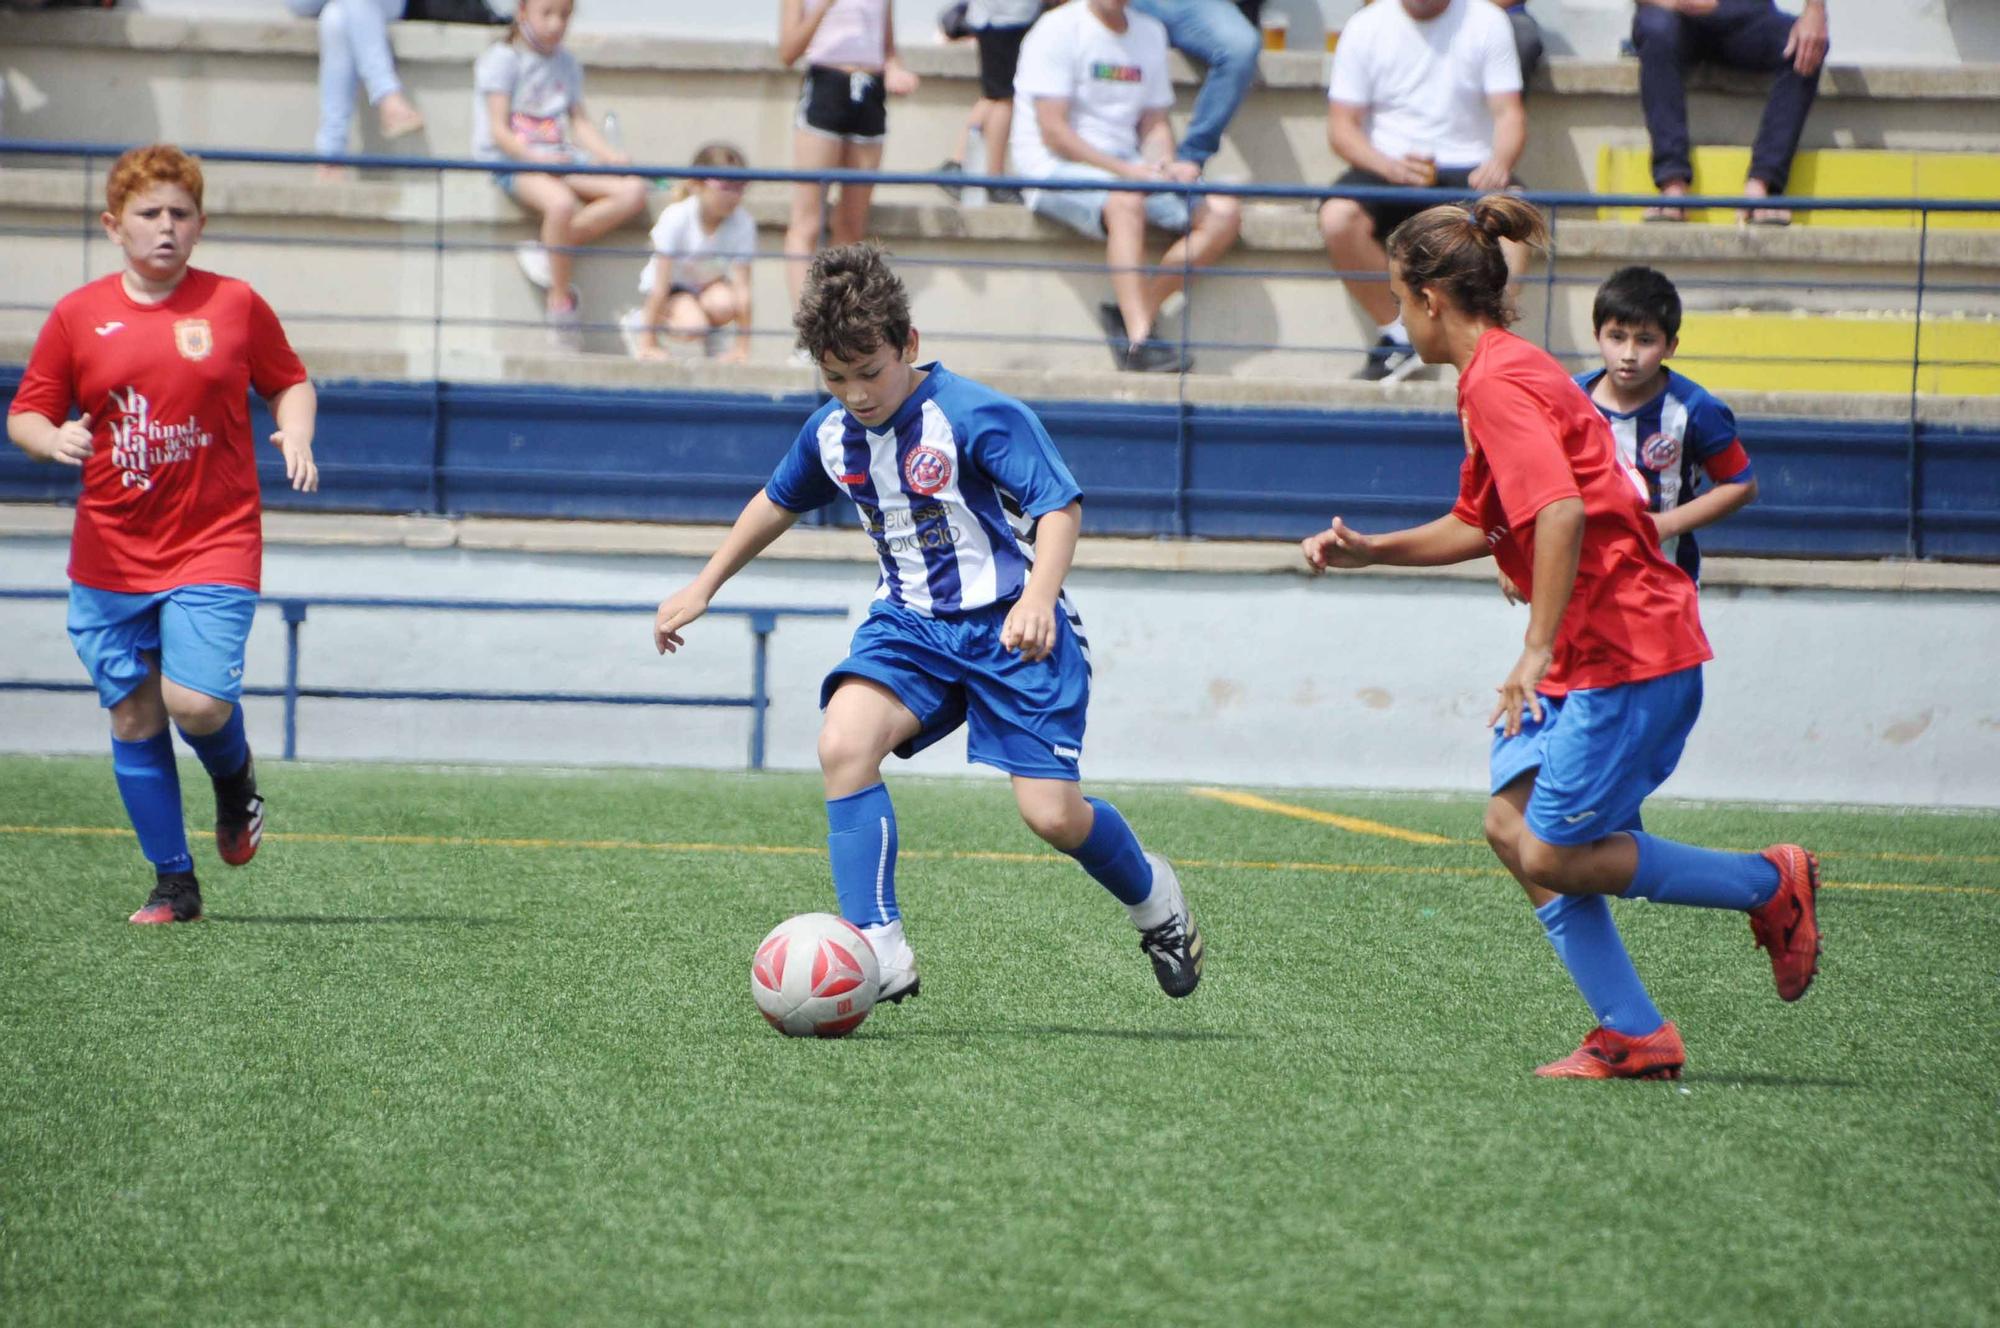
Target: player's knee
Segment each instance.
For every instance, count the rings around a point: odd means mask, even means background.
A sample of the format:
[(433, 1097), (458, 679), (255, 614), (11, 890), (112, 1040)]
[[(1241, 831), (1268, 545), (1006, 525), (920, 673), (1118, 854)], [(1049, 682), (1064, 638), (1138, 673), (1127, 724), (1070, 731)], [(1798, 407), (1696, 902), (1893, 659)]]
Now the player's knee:
[(1026, 826), (1042, 840), (1057, 848), (1066, 850), (1079, 844), (1089, 835), (1088, 806), (1078, 799), (1074, 807), (1069, 801), (1054, 799), (1022, 799), (1019, 803), (1019, 811)]
[(1495, 798), (1490, 800), (1485, 811), (1483, 826), (1484, 835), (1489, 845), (1497, 851), (1510, 854), (1517, 848), (1522, 822), (1520, 815), (1510, 803)]
[(181, 689), (176, 689), (166, 697), (166, 707), (174, 723), (183, 730), (197, 734), (204, 734), (216, 731), (227, 721), (235, 704), (214, 697)]
[(112, 736), (121, 742), (142, 742), (153, 738), (166, 727), (165, 711), (156, 705), (122, 704), (108, 712)]
[(1531, 833), (1521, 833), (1517, 841), (1521, 870), (1534, 882), (1546, 889), (1565, 894), (1581, 883), (1577, 870), (1577, 855), (1568, 847), (1550, 844)]
[(821, 729), (818, 745), (819, 762), (823, 771), (830, 774), (863, 771), (880, 761), (882, 754), (872, 735), (850, 726), (830, 722)]

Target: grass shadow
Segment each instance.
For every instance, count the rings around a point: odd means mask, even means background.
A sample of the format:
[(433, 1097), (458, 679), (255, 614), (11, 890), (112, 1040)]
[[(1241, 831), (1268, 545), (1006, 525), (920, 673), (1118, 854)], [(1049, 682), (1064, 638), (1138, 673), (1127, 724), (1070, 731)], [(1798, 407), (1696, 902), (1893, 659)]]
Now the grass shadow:
[(207, 914), (206, 921), (228, 925), (316, 926), (431, 925), (483, 926), (501, 923), (504, 919), (479, 916), (415, 914), (411, 915), (227, 915)]
[(1258, 1040), (1262, 1035), (1201, 1030), (1096, 1028), (1055, 1025), (1049, 1026), (992, 1028), (988, 1029), (898, 1029), (895, 1036), (969, 1041), (1002, 1038), (1036, 1038), (1057, 1037), (1159, 1042), (1223, 1042)]
[(1682, 1082), (1691, 1086), (1711, 1085), (1716, 1086), (1844, 1089), (1855, 1089), (1864, 1086), (1857, 1082), (1845, 1079), (1760, 1073), (1745, 1073), (1690, 1071), (1684, 1072)]

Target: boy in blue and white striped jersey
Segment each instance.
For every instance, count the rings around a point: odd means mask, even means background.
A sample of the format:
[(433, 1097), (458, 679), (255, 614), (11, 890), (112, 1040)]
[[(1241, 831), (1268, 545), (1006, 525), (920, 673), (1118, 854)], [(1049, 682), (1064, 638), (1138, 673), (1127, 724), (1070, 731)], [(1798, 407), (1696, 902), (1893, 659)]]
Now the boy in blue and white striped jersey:
[(854, 503), (882, 565), (876, 597), (845, 658), (824, 679), (819, 752), (826, 789), (831, 865), (842, 916), (866, 934), (880, 961), (885, 1002), (918, 994), (918, 976), (895, 896), (896, 820), (879, 767), (890, 753), (907, 758), (966, 724), (969, 759), (1008, 772), (1023, 819), (1037, 835), (1074, 858), (1126, 907), (1162, 989), (1175, 998), (1192, 993), (1201, 978), (1203, 946), (1170, 863), (1144, 848), (1112, 804), (1082, 795), (1078, 783), (1091, 671), (1080, 619), (1062, 589), (1080, 531), (1082, 494), (1037, 416), (1022, 403), (919, 358), (905, 288), (873, 245), (852, 245), (823, 251), (813, 260), (795, 321), (801, 346), (819, 366), (832, 399), (809, 418), (789, 452), (696, 579), (661, 604), (655, 624), (656, 649), (673, 652), (722, 586), (805, 513), (845, 497)]

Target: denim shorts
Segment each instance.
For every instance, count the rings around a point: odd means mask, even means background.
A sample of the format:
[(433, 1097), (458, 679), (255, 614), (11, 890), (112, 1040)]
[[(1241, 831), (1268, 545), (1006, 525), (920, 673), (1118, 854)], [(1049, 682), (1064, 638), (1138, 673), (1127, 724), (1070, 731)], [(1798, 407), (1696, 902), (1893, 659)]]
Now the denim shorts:
[[(1111, 190), (1048, 190), (1031, 188), (1026, 191), (1025, 200), (1031, 210), (1093, 238), (1104, 239), (1103, 210)], [(1168, 193), (1145, 194), (1145, 214), (1149, 225), (1183, 235), (1192, 227), (1192, 213), (1187, 195)], [(1046, 178), (1061, 180), (1115, 181), (1119, 178), (1103, 168), (1079, 162), (1060, 162)]]

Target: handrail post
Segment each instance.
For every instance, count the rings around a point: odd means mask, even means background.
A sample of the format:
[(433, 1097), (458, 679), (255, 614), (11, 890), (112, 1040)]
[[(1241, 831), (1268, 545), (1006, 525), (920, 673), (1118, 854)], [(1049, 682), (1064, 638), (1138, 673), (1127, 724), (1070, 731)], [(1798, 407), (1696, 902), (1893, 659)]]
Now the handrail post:
[(299, 670), (300, 628), (307, 616), (307, 602), (302, 600), (287, 599), (280, 602), (287, 631), (286, 677), (284, 699), (284, 741), (283, 760), (288, 761), (296, 760), (297, 740), (297, 706), (299, 698)]
[(751, 613), (750, 622), (753, 638), (751, 705), (753, 718), (749, 752), (751, 770), (760, 772), (765, 767), (766, 713), (768, 706), (767, 674), (768, 640), (777, 623), (777, 614), (768, 610), (756, 610)]

